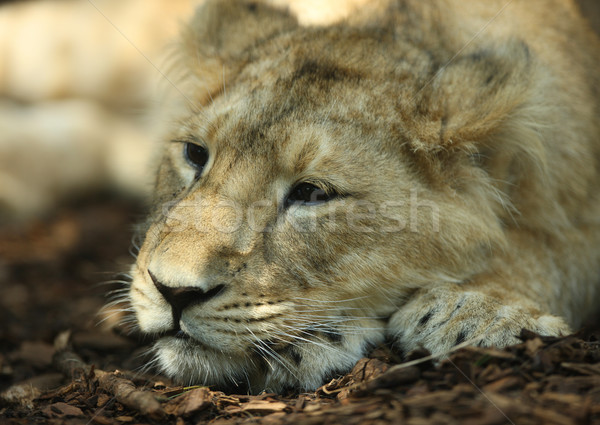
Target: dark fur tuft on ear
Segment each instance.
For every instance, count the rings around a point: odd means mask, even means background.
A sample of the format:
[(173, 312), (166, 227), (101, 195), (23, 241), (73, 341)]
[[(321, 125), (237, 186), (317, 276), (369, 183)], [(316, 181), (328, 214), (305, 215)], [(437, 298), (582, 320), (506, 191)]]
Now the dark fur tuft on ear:
[(263, 3), (255, 1), (233, 0), (210, 0), (198, 9), (185, 38), (189, 54), (210, 57), (218, 57), (225, 61), (235, 60), (240, 58), (250, 48), (275, 35), (297, 26), (296, 20), (283, 10), (273, 8)]
[(528, 98), (531, 84), (532, 64), (528, 47), (521, 41), (511, 40), (502, 46), (492, 46), (459, 56), (439, 70), (417, 97), (415, 105), (428, 105), (424, 110), (416, 111), (414, 116), (420, 123), (417, 132), (411, 136), (413, 147), (416, 151), (434, 151), (450, 149), (455, 146), (464, 148), (466, 144), (485, 140), (500, 127), (511, 114), (524, 105)]
[(284, 10), (274, 8), (258, 1), (236, 0), (208, 0), (198, 8), (195, 16), (182, 34), (182, 43), (179, 60), (187, 71), (186, 79), (193, 78), (194, 99), (201, 104), (206, 103), (207, 98), (215, 95), (230, 77), (234, 76), (250, 59), (248, 55), (252, 48), (277, 35), (297, 27), (297, 21)]

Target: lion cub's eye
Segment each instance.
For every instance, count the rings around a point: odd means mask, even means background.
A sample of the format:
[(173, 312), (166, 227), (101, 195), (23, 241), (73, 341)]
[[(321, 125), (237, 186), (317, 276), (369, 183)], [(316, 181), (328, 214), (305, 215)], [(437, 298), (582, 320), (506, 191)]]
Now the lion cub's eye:
[(286, 207), (296, 203), (306, 205), (313, 205), (326, 202), (338, 196), (338, 194), (334, 192), (327, 193), (326, 191), (310, 183), (305, 182), (297, 185), (292, 189), (285, 201)]
[(193, 143), (185, 143), (184, 149), (184, 153), (185, 157), (189, 164), (196, 168), (199, 175), (201, 173), (208, 160), (208, 153), (207, 149), (199, 145)]

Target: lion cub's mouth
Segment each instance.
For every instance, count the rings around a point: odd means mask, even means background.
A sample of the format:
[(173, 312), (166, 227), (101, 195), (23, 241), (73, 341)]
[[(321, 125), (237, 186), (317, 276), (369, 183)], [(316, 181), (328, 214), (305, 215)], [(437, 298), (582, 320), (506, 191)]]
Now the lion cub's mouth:
[(177, 330), (174, 329), (160, 336), (162, 337), (169, 336), (178, 339), (186, 340), (193, 339), (189, 334), (182, 330)]
[(209, 348), (203, 343), (199, 340), (194, 338), (188, 333), (180, 329), (173, 329), (166, 332), (164, 332), (154, 335), (153, 341), (154, 343), (161, 340), (169, 339), (173, 339), (187, 346), (205, 349)]

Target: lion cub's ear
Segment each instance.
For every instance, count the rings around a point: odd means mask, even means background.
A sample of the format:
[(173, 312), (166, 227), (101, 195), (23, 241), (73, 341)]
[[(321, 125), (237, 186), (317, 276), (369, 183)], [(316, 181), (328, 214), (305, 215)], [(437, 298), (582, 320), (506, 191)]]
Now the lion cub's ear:
[(195, 16), (183, 33), (183, 44), (180, 54), (188, 73), (185, 77), (194, 79), (193, 84), (196, 100), (203, 104), (221, 90), (228, 79), (235, 75), (241, 67), (248, 61), (253, 47), (276, 35), (297, 27), (297, 21), (284, 10), (273, 8), (259, 1), (237, 0), (208, 0), (198, 8)]
[[(413, 124), (407, 132), (415, 151), (427, 152), (446, 151), (456, 147), (463, 149), (467, 146), (488, 141), (506, 125), (511, 125), (512, 120), (531, 107), (531, 91), (533, 66), (528, 47), (520, 41), (511, 40), (502, 46), (495, 46), (455, 57), (435, 73), (414, 99), (412, 105), (404, 104), (402, 114), (404, 119), (410, 119)], [(406, 115), (407, 111), (412, 114), (412, 119)]]

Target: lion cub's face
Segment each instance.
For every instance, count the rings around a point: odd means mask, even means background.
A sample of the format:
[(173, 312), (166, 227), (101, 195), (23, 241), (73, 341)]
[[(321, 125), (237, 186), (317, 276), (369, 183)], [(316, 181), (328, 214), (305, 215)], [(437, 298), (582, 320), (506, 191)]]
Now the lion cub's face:
[[(411, 290), (428, 282), (460, 277), (447, 275), (473, 259), (481, 245), (469, 232), (481, 225), (478, 217), (463, 221), (472, 205), (455, 203), (454, 193), (433, 190), (429, 176), (416, 166), (399, 116), (402, 99), (409, 96), (417, 82), (410, 72), (420, 72), (426, 57), (408, 49), (404, 68), (385, 58), (385, 40), (358, 32), (348, 34), (350, 41), (339, 37), (340, 29), (290, 29), (241, 53), (239, 62), (224, 61), (217, 71), (227, 80), (196, 97), (199, 109), (188, 114), (168, 143), (158, 174), (155, 208), (147, 224), (144, 243), (134, 268), (130, 296), (141, 331), (157, 335), (156, 356), (163, 370), (182, 381), (218, 385), (242, 385), (254, 390), (278, 390), (286, 386), (315, 388), (336, 371), (348, 369), (372, 345), (384, 340), (386, 320)], [(450, 212), (441, 214), (451, 204)]]
[[(314, 389), (326, 375), (348, 367), (362, 355), (367, 345), (383, 340), (384, 320), (393, 310), (400, 292), (389, 278), (398, 276), (398, 262), (389, 258), (402, 250), (403, 231), (408, 229), (409, 176), (402, 166), (360, 122), (352, 123), (346, 106), (351, 99), (321, 92), (303, 93), (307, 82), (324, 72), (341, 73), (340, 69), (322, 69), (317, 63), (307, 62), (282, 80), (266, 78), (258, 83), (252, 79), (229, 90), (184, 126), (168, 145), (159, 175), (158, 188), (162, 202), (158, 204), (136, 265), (131, 296), (142, 331), (164, 335), (157, 344), (159, 362), (166, 371), (180, 379), (211, 384), (237, 382), (261, 389), (266, 386), (277, 390), (284, 382)], [(341, 75), (340, 81), (325, 80), (329, 91), (346, 83)], [(281, 86), (288, 86), (289, 93), (281, 93)]]

